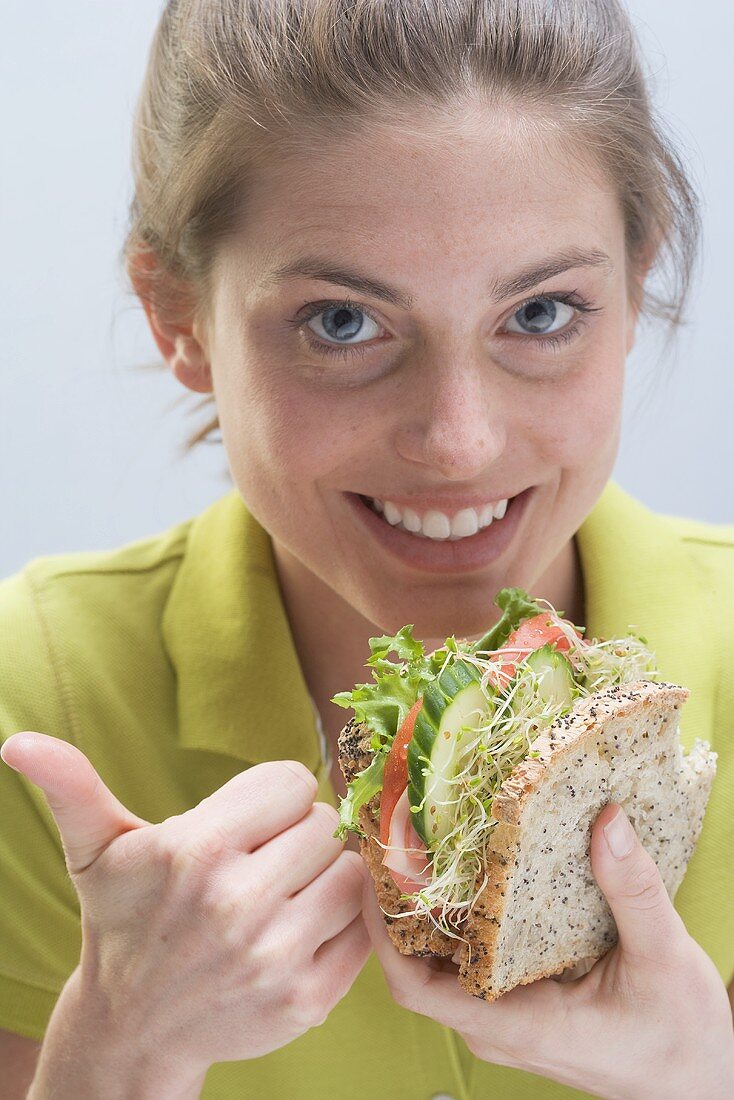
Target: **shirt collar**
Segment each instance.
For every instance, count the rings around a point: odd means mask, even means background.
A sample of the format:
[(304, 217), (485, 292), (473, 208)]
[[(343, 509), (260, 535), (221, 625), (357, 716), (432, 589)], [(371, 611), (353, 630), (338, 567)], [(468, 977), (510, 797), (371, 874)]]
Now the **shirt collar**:
[(716, 679), (715, 652), (709, 640), (714, 620), (712, 588), (669, 517), (655, 513), (610, 481), (577, 533), (576, 540), (584, 576), (586, 619), (586, 636), (609, 638), (626, 633), (629, 627), (637, 628), (655, 654), (663, 679), (689, 687), (690, 695), (681, 710), (680, 730), (682, 743), (687, 749), (693, 745), (694, 734), (710, 738), (714, 719)]
[[(253, 764), (272, 759), (298, 759), (315, 772), (321, 763), (323, 738), (296, 652), (282, 598), (269, 535), (248, 510), (235, 488), (191, 520), (187, 544), (163, 614), (162, 634), (176, 673), (179, 741), (183, 748), (225, 753)], [(710, 633), (712, 618), (701, 577), (673, 526), (610, 481), (576, 535), (584, 578), (588, 637), (613, 637), (637, 626), (657, 655), (663, 678), (688, 686), (692, 693), (681, 713), (681, 736), (685, 744), (692, 744), (692, 733), (712, 728), (715, 679), (708, 648), (698, 643)]]
[(181, 747), (228, 754), (253, 764), (272, 759), (298, 759), (315, 772), (322, 758), (312, 701), (300, 666), (282, 598), (269, 535), (248, 510), (236, 488), (192, 519), (186, 548), (163, 615), (163, 637), (177, 676), (178, 734)]

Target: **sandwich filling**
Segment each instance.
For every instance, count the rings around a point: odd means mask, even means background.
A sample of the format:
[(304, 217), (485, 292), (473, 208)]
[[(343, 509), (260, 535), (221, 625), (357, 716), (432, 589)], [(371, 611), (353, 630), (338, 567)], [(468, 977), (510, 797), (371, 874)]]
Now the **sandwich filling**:
[(487, 882), (484, 872), (487, 841), (497, 823), (492, 816), (492, 800), (517, 765), (540, 754), (532, 748), (536, 737), (573, 708), (575, 701), (617, 684), (661, 678), (647, 640), (630, 627), (625, 637), (609, 640), (583, 638), (584, 629), (563, 618), (548, 601), (531, 599), (521, 588), (504, 588), (495, 597), (503, 616), (483, 638), (471, 643), (449, 636), (442, 647), (427, 655), (407, 624), (393, 636), (370, 638), (369, 666), (374, 681), (334, 695), (332, 702), (355, 711), (355, 720), (369, 728), (373, 755), (370, 765), (353, 778), (340, 805), (340, 823), (335, 834), (344, 840), (348, 829), (364, 836), (359, 821), (359, 809), (380, 795), (380, 845), (385, 852), (383, 862), (411, 907), (391, 916), (426, 916), (445, 934), (454, 937)]

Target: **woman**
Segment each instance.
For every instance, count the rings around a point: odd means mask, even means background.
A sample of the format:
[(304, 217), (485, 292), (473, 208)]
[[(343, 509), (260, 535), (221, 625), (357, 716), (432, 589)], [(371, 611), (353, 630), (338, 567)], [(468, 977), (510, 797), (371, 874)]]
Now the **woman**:
[[(0, 1021), (16, 1096), (74, 1095), (163, 1097), (308, 1096), (722, 1097), (732, 1086), (734, 1043), (726, 985), (734, 979), (731, 734), (723, 723), (733, 691), (709, 639), (713, 616), (732, 603), (734, 529), (655, 516), (609, 480), (618, 450), (625, 359), (641, 312), (679, 320), (697, 239), (697, 203), (678, 160), (651, 115), (630, 24), (615, 0), (486, 0), (242, 3), (169, 2), (154, 41), (136, 123), (136, 191), (126, 253), (129, 273), (165, 363), (189, 390), (213, 394), (235, 489), (192, 520), (112, 552), (36, 558), (0, 589), (1, 623), (12, 657), (3, 670), (2, 871), (5, 908), (0, 965)], [(343, 782), (333, 761), (343, 717), (330, 698), (362, 678), (368, 637), (410, 623), (430, 646), (452, 633), (476, 638), (492, 624), (494, 594), (504, 585), (522, 585), (598, 636), (642, 624), (665, 675), (692, 688), (682, 736), (704, 735), (721, 756), (702, 836), (674, 905), (618, 806), (605, 807), (592, 834), (592, 868), (616, 918), (621, 942), (576, 982), (538, 981), (488, 1005), (459, 991), (454, 972), (392, 950), (359, 857), (332, 836)], [(667, 301), (645, 293), (646, 274), (668, 258), (675, 285)]]

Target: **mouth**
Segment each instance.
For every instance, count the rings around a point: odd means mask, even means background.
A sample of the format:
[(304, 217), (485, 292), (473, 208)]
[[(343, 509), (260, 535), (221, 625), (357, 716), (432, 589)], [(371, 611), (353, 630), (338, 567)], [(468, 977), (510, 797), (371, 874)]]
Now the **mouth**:
[(384, 501), (358, 493), (348, 492), (344, 494), (361, 524), (384, 549), (407, 564), (424, 571), (445, 573), (466, 572), (482, 568), (502, 555), (513, 540), (535, 487), (531, 486), (511, 497), (448, 513), (432, 508), (419, 511), (388, 500)]
[(512, 497), (502, 499), (475, 507), (466, 507), (457, 511), (445, 512), (433, 508), (417, 511), (409, 507), (402, 507), (389, 500), (384, 501), (360, 495), (362, 502), (391, 525), (421, 538), (428, 538), (434, 541), (456, 541), (474, 536), (477, 532), (503, 520)]

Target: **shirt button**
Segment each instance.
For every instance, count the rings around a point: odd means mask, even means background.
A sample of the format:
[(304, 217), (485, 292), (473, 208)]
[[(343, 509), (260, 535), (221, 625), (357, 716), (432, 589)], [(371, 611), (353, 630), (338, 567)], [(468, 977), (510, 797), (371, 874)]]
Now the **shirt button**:
[(447, 1093), (442, 1092), (434, 1094), (430, 1098), (430, 1100), (454, 1100), (454, 1097)]

